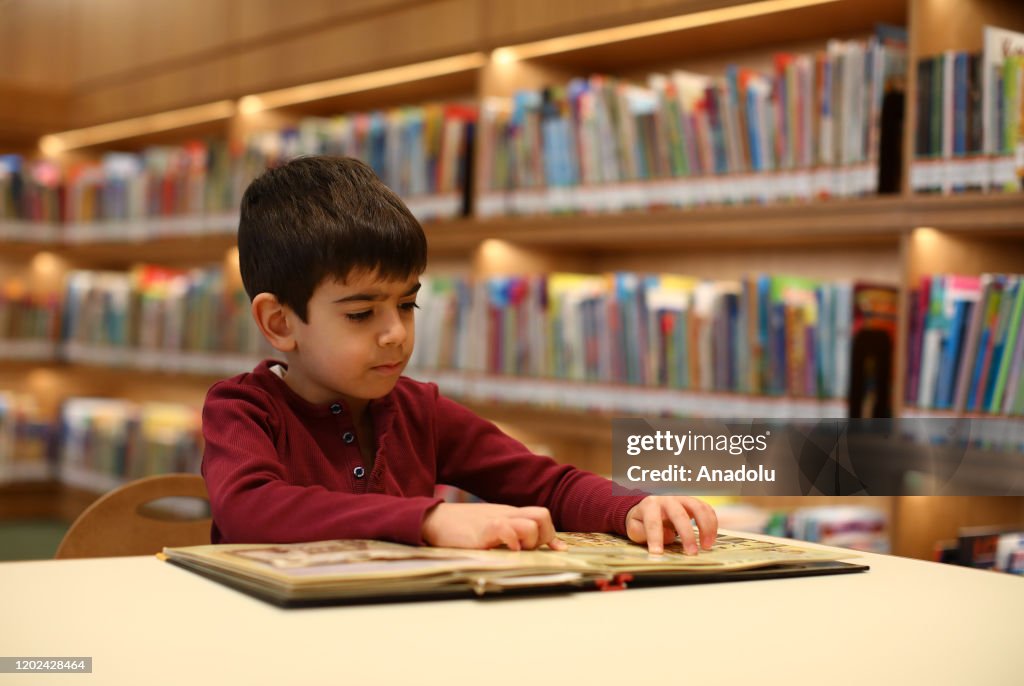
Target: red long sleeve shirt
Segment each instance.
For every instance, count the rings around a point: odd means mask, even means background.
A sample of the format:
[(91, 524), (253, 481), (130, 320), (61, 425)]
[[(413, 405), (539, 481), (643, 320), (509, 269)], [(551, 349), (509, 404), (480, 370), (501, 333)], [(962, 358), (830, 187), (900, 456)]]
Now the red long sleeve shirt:
[(625, 515), (643, 496), (613, 496), (611, 481), (535, 454), (485, 420), (439, 394), (436, 385), (402, 377), (388, 395), (369, 403), (377, 445), (372, 471), (364, 469), (351, 415), (344, 403), (313, 405), (297, 395), (271, 368), (282, 363), (267, 359), (250, 372), (217, 383), (209, 390), (203, 410), (204, 453), (202, 471), (208, 487), (213, 519), (212, 542), (292, 542), (346, 538), (380, 539), (422, 545), (421, 528), (426, 512), (442, 500), (434, 496), (435, 484), (451, 484), (491, 502), (518, 506), (539, 505), (549, 508), (556, 529), (567, 531), (604, 531), (625, 534)]

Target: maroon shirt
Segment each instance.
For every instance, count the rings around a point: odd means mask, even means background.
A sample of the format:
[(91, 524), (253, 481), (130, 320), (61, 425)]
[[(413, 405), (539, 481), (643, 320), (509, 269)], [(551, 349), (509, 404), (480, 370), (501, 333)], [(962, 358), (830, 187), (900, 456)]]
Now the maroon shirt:
[(344, 403), (313, 405), (297, 395), (270, 369), (281, 362), (266, 360), (250, 372), (217, 383), (208, 392), (203, 412), (204, 453), (202, 469), (209, 492), (213, 519), (212, 542), (293, 542), (348, 538), (380, 539), (422, 545), (421, 528), (426, 511), (443, 501), (433, 495), (436, 484), (453, 485), (491, 502), (518, 506), (539, 505), (549, 508), (556, 529), (564, 531), (603, 531), (625, 534), (625, 515), (643, 496), (612, 496), (612, 481), (535, 454), (485, 420), (439, 394), (436, 385), (401, 377), (389, 395), (369, 403), (377, 444), (373, 470), (364, 469), (352, 418)]

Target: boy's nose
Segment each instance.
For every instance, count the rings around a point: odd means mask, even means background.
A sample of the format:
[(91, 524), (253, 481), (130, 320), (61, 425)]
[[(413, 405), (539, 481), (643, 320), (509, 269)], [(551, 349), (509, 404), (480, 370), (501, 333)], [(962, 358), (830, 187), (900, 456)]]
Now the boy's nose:
[(406, 325), (402, 322), (401, 318), (397, 315), (391, 317), (386, 326), (380, 335), (379, 342), (381, 346), (400, 345), (405, 342), (408, 333)]

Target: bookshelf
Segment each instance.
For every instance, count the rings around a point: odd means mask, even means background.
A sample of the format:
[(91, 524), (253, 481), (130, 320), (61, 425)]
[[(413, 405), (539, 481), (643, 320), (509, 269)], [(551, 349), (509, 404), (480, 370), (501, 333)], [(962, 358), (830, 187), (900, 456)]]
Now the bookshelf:
[[(642, 83), (649, 73), (683, 69), (719, 77), (731, 63), (770, 69), (773, 53), (819, 50), (828, 39), (863, 39), (881, 22), (908, 26), (908, 50), (902, 159), (913, 160), (915, 58), (948, 50), (978, 50), (984, 23), (1024, 30), (1024, 12), (1015, 2), (987, 0), (830, 1), (757, 16), (745, 3), (716, 0), (685, 4), (667, 2), (597, 3), (586, 13), (572, 4), (549, 8), (550, 3), (483, 3), (453, 0), (414, 10), (397, 6), (325, 19), (310, 7), (302, 20), (266, 7), (245, 26), (249, 41), (276, 21), (294, 24), (290, 31), (312, 30), (316, 22), (329, 21), (321, 37), (353, 36), (369, 26), (409, 40), (386, 57), (343, 62), (367, 73), (452, 55), (483, 55), (448, 73), (367, 87), (252, 113), (240, 99), (230, 116), (166, 131), (133, 134), (65, 153), (67, 160), (89, 159), (109, 150), (136, 150), (210, 135), (238, 143), (254, 132), (296, 125), (302, 118), (431, 102), (481, 103), (523, 90), (565, 85), (569, 79), (598, 73)], [(1024, 201), (1019, 193), (924, 195), (912, 193), (905, 172), (900, 192), (884, 196), (573, 214), (486, 216), (484, 194), (477, 187), (470, 216), (426, 223), (432, 271), (488, 276), (507, 273), (653, 271), (732, 279), (760, 271), (821, 278), (865, 279), (896, 284), (904, 294), (926, 273), (1020, 271), (1024, 260)], [(18, 275), (38, 291), (51, 290), (70, 269), (127, 269), (139, 262), (185, 267), (229, 262), (237, 216), (223, 213), (61, 227), (0, 220), (0, 279)], [(610, 418), (619, 409), (657, 408), (659, 403), (740, 407), (754, 413), (775, 402), (763, 398), (649, 391), (611, 386), (594, 389), (561, 382), (549, 393), (562, 399), (558, 410), (525, 402), (528, 380), (427, 371), (476, 409), (535, 446), (548, 447), (557, 457), (599, 472), (609, 472)], [(0, 346), (0, 387), (36, 396), (53, 413), (63, 396), (95, 394), (200, 405), (206, 389), (217, 378), (252, 367), (248, 357), (178, 355), (162, 359), (136, 351), (121, 353), (85, 348), (59, 349), (27, 344)], [(323, 53), (304, 68), (294, 64), (316, 48), (302, 45), (295, 35), (287, 39), (286, 53), (297, 59), (276, 61), (268, 44), (226, 58), (202, 92), (184, 96), (187, 75), (201, 70), (203, 58), (152, 54), (153, 65), (175, 56), (185, 66), (167, 71), (169, 94), (155, 95), (157, 81), (143, 74), (140, 101), (132, 101), (130, 87), (110, 84), (118, 59), (114, 49), (90, 58), (87, 69), (101, 85), (78, 99), (82, 114), (64, 121), (89, 125), (258, 91), (270, 92), (336, 76)], [(1015, 499), (989, 510), (956, 505), (957, 517), (939, 517), (952, 506), (885, 499), (897, 550), (924, 556), (926, 539), (941, 532), (920, 522), (937, 518), (963, 524), (1024, 520), (1024, 505)], [(671, 22), (656, 32), (582, 40), (586, 33), (663, 20)], [(776, 413), (835, 413), (834, 403), (775, 403)], [(630, 401), (595, 414), (579, 397), (604, 393)], [(428, 46), (414, 36), (417, 21), (446, 27)], [(897, 412), (907, 363), (903, 345), (896, 354)], [(33, 261), (41, 252), (53, 257), (51, 272), (39, 277)], [(905, 335), (910, 325), (903, 296), (898, 330)], [(227, 86), (228, 61), (239, 74), (235, 85)], [(14, 151), (31, 148), (28, 137), (4, 149)], [(339, 56), (351, 47), (331, 47), (325, 54)], [(720, 11), (740, 11), (740, 19), (724, 19)], [(60, 512), (74, 510), (64, 500)]]

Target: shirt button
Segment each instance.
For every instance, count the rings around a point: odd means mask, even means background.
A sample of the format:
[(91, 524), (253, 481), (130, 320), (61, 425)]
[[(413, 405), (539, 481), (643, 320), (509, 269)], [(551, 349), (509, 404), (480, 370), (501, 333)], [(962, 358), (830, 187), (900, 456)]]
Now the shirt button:
[(355, 435), (351, 432), (345, 432), (342, 437), (343, 441), (347, 444), (353, 443), (355, 439)]
[(330, 406), (330, 411), (334, 414), (336, 415), (341, 413), (342, 411), (342, 407), (340, 404), (336, 403)]
[(360, 479), (364, 477), (365, 473), (365, 468), (362, 466), (356, 466), (353, 471), (355, 478)]

